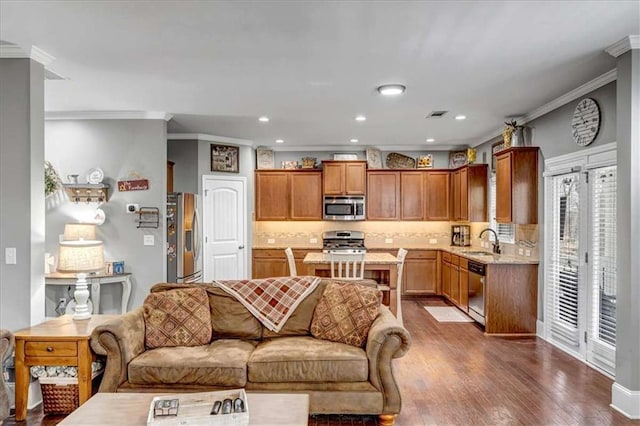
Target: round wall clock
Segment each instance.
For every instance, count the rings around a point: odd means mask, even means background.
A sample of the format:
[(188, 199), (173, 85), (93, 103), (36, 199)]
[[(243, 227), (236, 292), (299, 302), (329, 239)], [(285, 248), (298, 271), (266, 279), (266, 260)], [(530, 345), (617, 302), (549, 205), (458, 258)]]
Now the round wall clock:
[(599, 132), (600, 124), (600, 110), (596, 101), (591, 98), (585, 98), (579, 102), (574, 111), (571, 124), (573, 138), (576, 143), (581, 146), (586, 146), (593, 142)]

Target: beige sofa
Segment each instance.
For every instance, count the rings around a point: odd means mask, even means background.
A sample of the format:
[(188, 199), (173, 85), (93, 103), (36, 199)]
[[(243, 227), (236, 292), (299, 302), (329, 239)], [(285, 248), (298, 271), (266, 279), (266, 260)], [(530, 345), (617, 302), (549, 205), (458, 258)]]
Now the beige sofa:
[(4, 376), (1, 371), (5, 359), (12, 355), (14, 344), (14, 339), (12, 333), (7, 330), (2, 329), (0, 332), (0, 422), (9, 416), (10, 412), (10, 405), (7, 385), (4, 380)]
[(99, 392), (175, 392), (243, 388), (250, 392), (291, 393), (305, 393), (310, 395), (310, 414), (377, 414), (381, 424), (392, 424), (401, 408), (401, 394), (393, 374), (392, 361), (406, 354), (410, 346), (410, 335), (385, 306), (381, 306), (379, 315), (372, 325), (364, 348), (313, 338), (309, 331), (314, 310), (322, 295), (329, 279), (323, 279), (318, 286), (296, 309), (278, 334), (264, 327), (244, 306), (222, 290), (212, 285), (196, 284), (157, 284), (150, 290), (154, 292), (202, 285), (208, 292), (213, 332), (210, 345), (191, 347), (167, 347), (145, 350), (145, 324), (141, 307), (96, 328), (92, 334), (91, 345), (95, 352), (107, 357), (105, 372)]

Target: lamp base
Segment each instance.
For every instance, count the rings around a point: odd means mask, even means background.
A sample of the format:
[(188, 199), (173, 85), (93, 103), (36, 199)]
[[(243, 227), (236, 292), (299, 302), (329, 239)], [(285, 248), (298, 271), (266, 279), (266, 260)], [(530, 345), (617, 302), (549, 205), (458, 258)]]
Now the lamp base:
[(91, 312), (88, 305), (89, 296), (89, 292), (86, 279), (87, 273), (78, 273), (77, 276), (76, 288), (74, 294), (74, 298), (76, 302), (75, 312), (73, 316), (73, 320), (85, 320), (91, 318)]

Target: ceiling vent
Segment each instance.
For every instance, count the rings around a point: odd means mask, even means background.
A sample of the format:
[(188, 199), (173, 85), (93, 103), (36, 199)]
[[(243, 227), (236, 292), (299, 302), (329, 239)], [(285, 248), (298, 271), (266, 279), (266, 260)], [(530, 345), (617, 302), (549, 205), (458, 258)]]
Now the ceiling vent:
[(444, 116), (448, 111), (432, 111), (425, 117), (428, 118), (440, 118)]

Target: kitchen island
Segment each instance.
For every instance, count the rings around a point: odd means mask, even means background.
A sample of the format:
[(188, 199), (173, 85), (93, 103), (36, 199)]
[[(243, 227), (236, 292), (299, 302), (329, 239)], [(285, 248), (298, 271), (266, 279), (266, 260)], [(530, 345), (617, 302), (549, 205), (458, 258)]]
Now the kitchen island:
[[(397, 297), (396, 289), (397, 287), (397, 265), (399, 262), (396, 256), (388, 253), (366, 253), (364, 258), (365, 264), (365, 277), (374, 279), (380, 284), (389, 286), (390, 290), (387, 298), (383, 296), (383, 302), (390, 307), (393, 314), (396, 315)], [(330, 255), (325, 253), (308, 253), (304, 258), (303, 263), (306, 268), (306, 274), (311, 275), (325, 277), (330, 276), (330, 270), (331, 266)]]

